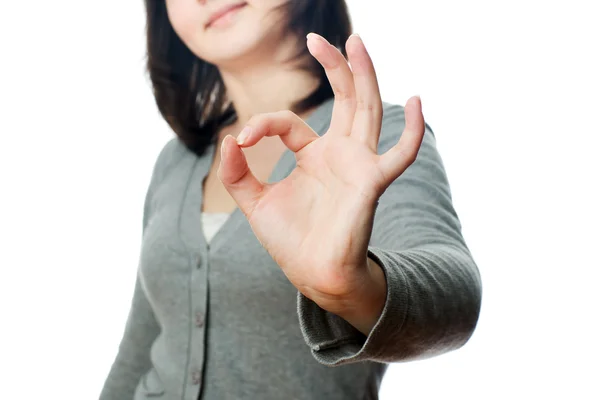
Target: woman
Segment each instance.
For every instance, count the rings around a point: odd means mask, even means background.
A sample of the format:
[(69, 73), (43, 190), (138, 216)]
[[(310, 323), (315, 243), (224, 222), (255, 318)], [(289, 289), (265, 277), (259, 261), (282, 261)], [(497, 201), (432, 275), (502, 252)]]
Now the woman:
[(100, 399), (375, 399), (387, 363), (429, 357), (462, 347), (475, 329), (480, 306), (481, 288), (479, 274), (461, 234), (444, 171), (431, 130), (424, 124), (419, 97), (412, 97), (404, 107), (382, 103), (372, 63), (359, 37), (350, 35), (350, 23), (344, 0), (146, 0), (148, 19), (148, 65), (159, 110), (177, 135), (159, 154), (145, 201), (144, 232), (138, 278), (122, 342)]

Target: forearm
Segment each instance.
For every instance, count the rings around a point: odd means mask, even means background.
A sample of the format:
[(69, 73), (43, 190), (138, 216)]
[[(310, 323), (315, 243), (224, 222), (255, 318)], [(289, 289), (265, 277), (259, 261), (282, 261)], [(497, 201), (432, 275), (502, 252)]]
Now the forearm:
[[(332, 366), (364, 361), (395, 362), (427, 358), (457, 349), (466, 343), (476, 327), (481, 303), (481, 281), (477, 267), (462, 237), (460, 223), (452, 205), (450, 190), (441, 159), (435, 147), (435, 139), (431, 130), (427, 130), (416, 161), (380, 197), (369, 246), (370, 267), (372, 279), (365, 279), (367, 288), (352, 302), (356, 307), (343, 307), (340, 312), (329, 310), (300, 295), (298, 299), (298, 311), (302, 332), (315, 358), (323, 364)], [(404, 116), (401, 108), (390, 107), (384, 120), (378, 154), (384, 153), (397, 143), (397, 134), (404, 129)]]

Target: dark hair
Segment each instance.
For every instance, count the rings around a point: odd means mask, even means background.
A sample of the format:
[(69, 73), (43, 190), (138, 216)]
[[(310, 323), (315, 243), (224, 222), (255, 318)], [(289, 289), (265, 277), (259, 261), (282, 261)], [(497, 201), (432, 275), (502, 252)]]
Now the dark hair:
[[(225, 89), (217, 68), (194, 55), (176, 34), (168, 18), (165, 0), (145, 0), (147, 16), (147, 67), (158, 109), (164, 118), (183, 143), (196, 154), (202, 155), (206, 149), (216, 138), (219, 128), (236, 118), (235, 110), (231, 104), (226, 104)], [(352, 27), (345, 0), (290, 0), (284, 4), (288, 31), (302, 40), (310, 31), (320, 34), (341, 50), (345, 56), (345, 42), (351, 34)], [(300, 45), (296, 56), (297, 60), (307, 60), (300, 67), (320, 78), (320, 85), (314, 92), (294, 105), (292, 111), (300, 113), (320, 104), (333, 96), (333, 92), (322, 67), (309, 53), (305, 45)]]

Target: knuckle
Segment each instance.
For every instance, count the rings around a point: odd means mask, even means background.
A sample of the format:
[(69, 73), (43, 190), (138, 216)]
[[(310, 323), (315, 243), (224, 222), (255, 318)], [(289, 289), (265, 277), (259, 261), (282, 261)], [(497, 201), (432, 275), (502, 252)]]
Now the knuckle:
[(283, 111), (279, 111), (279, 116), (285, 120), (292, 119), (296, 118), (296, 114), (293, 111), (289, 110), (281, 110)]
[(256, 126), (260, 124), (260, 122), (264, 120), (265, 118), (265, 114), (256, 114), (252, 116), (251, 116), (247, 123), (245, 124), (252, 126)]
[(359, 99), (358, 98), (356, 108), (357, 106), (357, 110), (361, 111), (365, 111), (370, 113), (376, 116), (379, 116), (383, 114), (382, 109), (382, 105), (378, 102), (374, 102), (363, 99)]
[(337, 86), (332, 85), (332, 89), (336, 100), (338, 101), (345, 102), (353, 101), (354, 97), (353, 93), (345, 88), (344, 88)]

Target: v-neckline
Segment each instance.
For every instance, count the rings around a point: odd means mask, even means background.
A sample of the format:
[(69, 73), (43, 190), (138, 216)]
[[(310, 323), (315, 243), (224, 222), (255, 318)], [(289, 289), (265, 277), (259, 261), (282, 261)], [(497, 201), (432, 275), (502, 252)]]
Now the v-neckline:
[[(232, 224), (238, 225), (242, 220), (243, 213), (237, 205), (227, 219), (213, 236), (209, 243), (204, 235), (202, 215), (202, 206), (204, 198), (204, 182), (214, 161), (217, 142), (213, 142), (207, 148), (204, 156), (197, 157), (188, 185), (192, 186), (187, 191), (190, 201), (185, 203), (190, 204), (194, 209), (195, 221), (198, 221), (199, 230), (202, 246), (210, 251), (216, 251), (222, 244), (227, 232)], [(333, 106), (333, 98), (325, 101), (314, 110), (305, 120), (310, 127), (321, 136), (328, 129), (330, 118), (323, 118), (327, 114), (331, 115), (331, 111)], [(278, 181), (285, 178), (292, 171), (288, 171), (295, 163), (295, 157), (293, 152), (289, 149), (285, 149), (273, 168), (266, 183), (272, 183), (276, 180)]]

